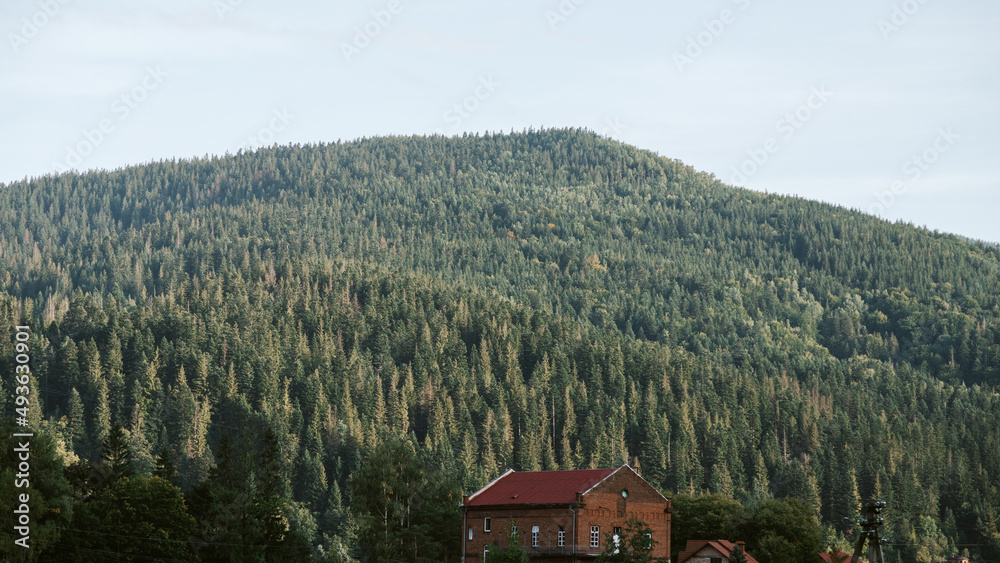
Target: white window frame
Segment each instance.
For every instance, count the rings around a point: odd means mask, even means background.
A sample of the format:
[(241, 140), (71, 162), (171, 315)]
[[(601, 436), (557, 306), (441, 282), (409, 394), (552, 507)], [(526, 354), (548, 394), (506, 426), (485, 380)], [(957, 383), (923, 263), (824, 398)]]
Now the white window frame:
[(557, 541), (558, 547), (564, 547), (565, 545), (565, 530), (559, 530), (558, 533), (558, 537)]
[(471, 527), (468, 527), (468, 540), (473, 540), (473, 527), (469, 526)]
[(487, 533), (491, 532), (491, 517), (487, 516), (488, 517), (484, 517), (484, 532)]
[(600, 547), (600, 527), (592, 524), (591, 529), (590, 546), (595, 548)]
[(533, 526), (531, 531), (532, 535), (532, 547), (539, 547), (539, 526)]

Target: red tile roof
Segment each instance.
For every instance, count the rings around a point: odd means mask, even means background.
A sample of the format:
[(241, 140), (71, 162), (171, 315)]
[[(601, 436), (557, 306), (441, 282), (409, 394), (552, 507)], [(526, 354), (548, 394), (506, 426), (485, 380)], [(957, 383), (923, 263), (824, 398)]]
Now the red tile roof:
[[(688, 540), (684, 550), (680, 552), (677, 559), (678, 563), (684, 563), (694, 557), (706, 547), (711, 547), (727, 558), (732, 554), (733, 549), (737, 547), (735, 544), (726, 540)], [(750, 554), (744, 551), (747, 563), (759, 563)]]
[(528, 504), (570, 504), (576, 501), (576, 492), (584, 493), (621, 468), (609, 469), (550, 471), (520, 472), (509, 471), (471, 496), (466, 502), (466, 506), (482, 506)]

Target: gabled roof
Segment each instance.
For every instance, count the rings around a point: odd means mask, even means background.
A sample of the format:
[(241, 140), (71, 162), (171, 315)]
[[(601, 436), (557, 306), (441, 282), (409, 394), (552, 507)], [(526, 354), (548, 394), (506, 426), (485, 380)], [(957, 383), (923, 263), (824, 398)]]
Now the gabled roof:
[[(677, 563), (684, 563), (699, 553), (706, 547), (712, 547), (724, 556), (728, 558), (736, 547), (736, 545), (726, 540), (688, 540), (685, 549), (679, 553)], [(747, 563), (759, 563), (748, 553), (744, 552)]]
[(524, 504), (573, 504), (576, 500), (576, 493), (585, 493), (622, 468), (608, 469), (521, 472), (508, 471), (469, 497), (464, 504), (470, 506), (517, 505)]

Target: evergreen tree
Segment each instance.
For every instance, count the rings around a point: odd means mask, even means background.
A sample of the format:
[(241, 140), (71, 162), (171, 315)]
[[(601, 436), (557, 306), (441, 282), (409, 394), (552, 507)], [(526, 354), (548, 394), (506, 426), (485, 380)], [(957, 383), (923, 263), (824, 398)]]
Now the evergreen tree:
[(158, 477), (167, 481), (173, 483), (176, 476), (175, 466), (169, 452), (165, 448), (161, 450), (156, 459), (155, 466), (153, 472), (153, 477)]
[(128, 478), (134, 475), (132, 454), (127, 433), (122, 427), (116, 424), (112, 428), (108, 436), (102, 443), (101, 460), (109, 470), (110, 478), (109, 484), (124, 478)]

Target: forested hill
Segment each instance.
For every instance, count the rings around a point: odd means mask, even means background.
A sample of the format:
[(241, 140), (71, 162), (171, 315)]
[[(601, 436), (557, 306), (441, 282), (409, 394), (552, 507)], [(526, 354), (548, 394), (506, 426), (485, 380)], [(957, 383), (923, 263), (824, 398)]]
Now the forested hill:
[[(35, 326), (36, 364), (47, 420), (37, 421), (77, 456), (94, 461), (114, 424), (125, 427), (141, 472), (149, 472), (159, 451), (169, 452), (196, 520), (207, 519), (221, 484), (224, 445), (259, 426), (277, 436), (286, 516), (303, 543), (343, 546), (354, 555), (365, 556), (364, 518), (352, 506), (351, 480), (372, 448), (394, 436), (411, 436), (425, 462), (442, 467), (459, 489), (469, 491), (504, 470), (606, 466), (637, 461), (645, 478), (669, 492), (719, 491), (744, 501), (768, 496), (804, 498), (841, 541), (859, 500), (882, 495), (890, 500), (892, 536), (904, 561), (940, 556), (961, 544), (1000, 559), (1000, 249), (814, 202), (732, 188), (685, 165), (581, 130), (550, 130), (508, 135), (376, 138), (344, 143), (273, 148), (224, 157), (154, 163), (115, 171), (50, 176), (0, 187), (0, 289), (7, 295), (3, 323)], [(0, 366), (9, 374), (14, 355), (9, 341), (0, 344)], [(220, 534), (220, 546), (251, 541)]]

